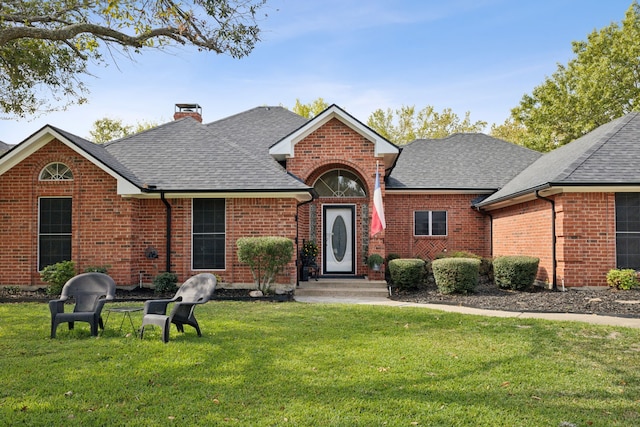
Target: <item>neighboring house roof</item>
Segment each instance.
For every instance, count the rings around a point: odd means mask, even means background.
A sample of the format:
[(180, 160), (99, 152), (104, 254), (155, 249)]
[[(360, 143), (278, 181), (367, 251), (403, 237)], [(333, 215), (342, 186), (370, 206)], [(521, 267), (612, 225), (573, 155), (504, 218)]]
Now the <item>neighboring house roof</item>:
[[(290, 117), (283, 123), (278, 123), (278, 118), (286, 115), (281, 113), (269, 120), (265, 118), (269, 111), (263, 106), (262, 111), (254, 109), (206, 126), (189, 117), (168, 123), (132, 136), (108, 143), (105, 148), (144, 183), (145, 187), (159, 191), (182, 192), (291, 192), (309, 191), (310, 187), (290, 175), (272, 158), (267, 155), (268, 145), (291, 130), (290, 126), (295, 126)], [(261, 118), (265, 131), (261, 136), (258, 131), (260, 124), (250, 124), (252, 116)]]
[(333, 119), (337, 119), (345, 125), (369, 140), (374, 144), (374, 156), (382, 158), (386, 168), (391, 168), (401, 150), (396, 146), (338, 106), (333, 104), (303, 125), (282, 138), (270, 147), (269, 152), (274, 158), (280, 161), (289, 158), (293, 158), (295, 154), (294, 147), (296, 144)]
[(525, 196), (534, 197), (536, 191), (546, 190), (549, 195), (555, 187), (599, 187), (640, 186), (640, 143), (640, 113), (634, 112), (601, 126), (580, 138), (566, 145), (560, 147), (546, 154), (523, 171), (500, 190), (477, 205), (481, 207)]
[(0, 141), (0, 153), (2, 153), (8, 151), (12, 146), (3, 142), (4, 141)]
[(396, 164), (386, 180), (386, 189), (393, 191), (400, 190), (415, 191), (442, 190), (485, 192), (493, 192), (497, 190), (543, 154), (499, 139), (478, 133), (468, 134), (456, 134), (440, 139), (421, 139), (404, 146)]

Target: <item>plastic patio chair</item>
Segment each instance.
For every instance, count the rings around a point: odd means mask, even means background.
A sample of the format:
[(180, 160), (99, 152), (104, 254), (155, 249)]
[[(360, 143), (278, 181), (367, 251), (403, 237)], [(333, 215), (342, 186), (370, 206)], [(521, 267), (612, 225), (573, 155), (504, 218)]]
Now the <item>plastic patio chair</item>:
[[(176, 325), (178, 332), (184, 333), (184, 324), (195, 327), (198, 337), (202, 336), (199, 325), (194, 315), (196, 305), (203, 304), (209, 301), (214, 293), (217, 281), (215, 275), (208, 273), (201, 273), (190, 278), (180, 287), (172, 299), (156, 300), (150, 300), (146, 301), (144, 307), (142, 325), (140, 329), (140, 338), (143, 338), (144, 329), (146, 325), (155, 325), (162, 328), (162, 339), (165, 344), (169, 341), (169, 332), (171, 323)], [(172, 309), (169, 315), (166, 314), (168, 305), (173, 303)]]
[[(74, 322), (89, 322), (92, 336), (98, 336), (98, 327), (104, 329), (101, 313), (105, 303), (114, 299), (116, 286), (114, 280), (106, 274), (94, 272), (79, 274), (71, 279), (64, 285), (59, 299), (48, 301), (51, 314), (51, 338), (56, 338), (56, 329), (60, 323), (67, 323), (70, 330), (74, 329)], [(65, 304), (71, 298), (76, 302), (72, 312), (65, 312)]]

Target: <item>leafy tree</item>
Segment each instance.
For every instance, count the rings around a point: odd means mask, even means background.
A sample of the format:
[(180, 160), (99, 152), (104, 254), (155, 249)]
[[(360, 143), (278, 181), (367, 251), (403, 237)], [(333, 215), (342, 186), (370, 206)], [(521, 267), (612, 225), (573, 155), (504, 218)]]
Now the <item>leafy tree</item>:
[(618, 117), (640, 108), (640, 14), (640, 7), (635, 0), (627, 11), (621, 24), (615, 23), (589, 34), (586, 41), (573, 42), (572, 47), (575, 57), (565, 65), (558, 65), (557, 70), (540, 85), (534, 88), (531, 94), (524, 95), (519, 105), (512, 110), (512, 118), (516, 123), (525, 127), (527, 131), (523, 145), (543, 151), (548, 151), (560, 145), (565, 144)]
[(237, 59), (249, 54), (259, 40), (260, 31), (256, 21), (256, 14), (267, 0), (194, 0), (188, 1), (166, 0), (3, 0), (0, 4), (0, 111), (10, 116), (24, 117), (28, 115), (63, 108), (73, 103), (84, 104), (88, 91), (81, 78), (89, 75), (87, 67), (89, 63), (105, 64), (105, 51), (112, 59), (117, 52), (129, 58), (132, 52), (138, 53), (147, 48), (164, 48), (174, 45), (190, 45), (202, 50), (228, 54)]
[(320, 97), (315, 100), (311, 102), (306, 104), (302, 104), (299, 99), (296, 98), (296, 103), (292, 109), (293, 112), (303, 117), (310, 119), (314, 117), (329, 107), (329, 104), (325, 102), (323, 98)]
[(367, 125), (384, 137), (397, 144), (405, 144), (419, 138), (442, 138), (457, 133), (481, 132), (488, 122), (480, 121), (472, 122), (470, 118), (470, 112), (466, 112), (463, 120), (449, 108), (445, 108), (442, 112), (435, 111), (434, 107), (429, 105), (421, 110), (416, 112), (415, 106), (403, 106), (398, 109), (376, 110), (368, 117)]
[(157, 124), (152, 122), (139, 122), (134, 125), (126, 125), (119, 119), (113, 119), (106, 117), (97, 120), (93, 123), (93, 127), (90, 131), (90, 140), (96, 143), (101, 144), (117, 139), (132, 135), (157, 126)]
[(503, 125), (491, 124), (490, 135), (518, 145), (527, 145), (527, 141), (529, 141), (529, 135), (526, 127), (522, 123), (516, 122), (512, 117), (506, 119)]

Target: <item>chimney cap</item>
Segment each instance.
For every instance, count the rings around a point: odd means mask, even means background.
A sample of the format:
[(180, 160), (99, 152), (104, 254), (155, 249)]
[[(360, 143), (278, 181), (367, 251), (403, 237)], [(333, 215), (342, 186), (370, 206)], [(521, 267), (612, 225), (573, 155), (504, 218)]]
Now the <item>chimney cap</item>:
[(175, 111), (178, 112), (194, 112), (201, 113), (202, 108), (199, 104), (195, 103), (176, 103), (175, 106)]

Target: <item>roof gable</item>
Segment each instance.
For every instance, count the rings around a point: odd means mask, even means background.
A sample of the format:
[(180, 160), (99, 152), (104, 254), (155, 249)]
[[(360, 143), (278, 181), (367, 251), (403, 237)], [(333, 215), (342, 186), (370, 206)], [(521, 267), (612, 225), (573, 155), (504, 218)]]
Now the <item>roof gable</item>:
[(274, 158), (280, 161), (289, 158), (295, 157), (294, 152), (294, 148), (296, 144), (335, 118), (353, 130), (374, 143), (374, 156), (384, 158), (385, 168), (390, 168), (395, 161), (400, 151), (400, 149), (339, 107), (334, 104), (280, 140), (270, 147), (269, 152)]
[(480, 133), (469, 133), (465, 134), (456, 134), (440, 139), (421, 139), (404, 146), (395, 166), (389, 175), (386, 190), (400, 190), (423, 191), (427, 190), (489, 192), (496, 191), (534, 161), (540, 157), (541, 153)]
[(59, 141), (117, 180), (118, 194), (126, 194), (139, 191), (139, 187), (135, 176), (115, 158), (108, 153), (102, 145), (96, 144), (77, 136), (52, 126), (46, 125), (6, 153), (0, 159), (0, 176), (4, 173), (55, 139)]

